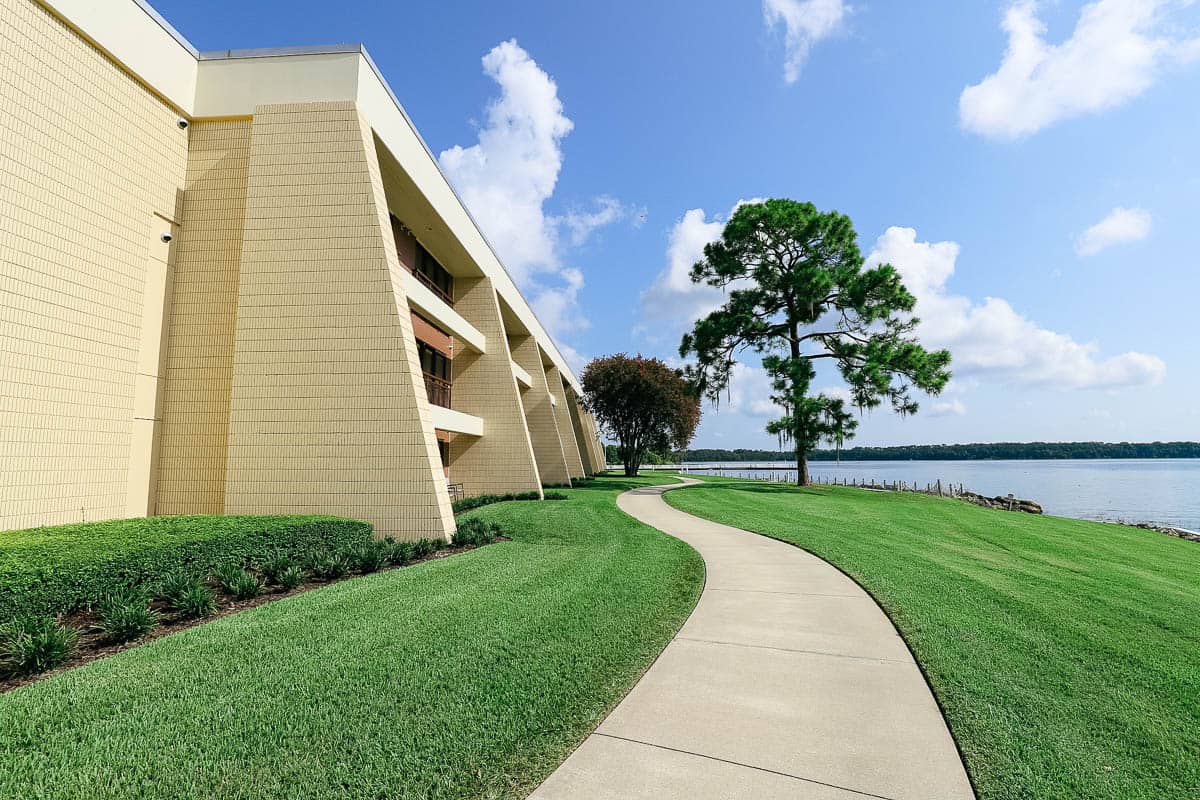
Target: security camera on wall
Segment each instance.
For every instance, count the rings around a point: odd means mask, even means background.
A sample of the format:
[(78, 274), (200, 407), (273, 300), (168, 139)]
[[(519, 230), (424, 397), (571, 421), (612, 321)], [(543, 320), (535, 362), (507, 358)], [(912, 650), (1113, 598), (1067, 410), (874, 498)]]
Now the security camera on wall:
[(182, 130), (186, 130), (189, 126), (190, 122), (186, 119), (181, 117), (177, 119), (177, 123), (178, 127)]
[(173, 239), (173, 234), (168, 231), (164, 231), (160, 236), (161, 241), (164, 243), (170, 243)]

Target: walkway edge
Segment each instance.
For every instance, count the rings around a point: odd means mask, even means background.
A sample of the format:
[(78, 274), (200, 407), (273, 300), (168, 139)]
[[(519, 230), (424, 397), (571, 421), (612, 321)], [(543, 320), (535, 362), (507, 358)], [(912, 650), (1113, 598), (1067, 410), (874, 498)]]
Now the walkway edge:
[(889, 800), (973, 800), (974, 794), (958, 750), (925, 676), (884, 611), (864, 589), (835, 567), (788, 543), (704, 520), (669, 507), (661, 495), (701, 482), (684, 478), (682, 482), (630, 490), (617, 497), (618, 507), (636, 519), (692, 546), (705, 561), (705, 581), (697, 605), (674, 637), (597, 729), (529, 796), (535, 800), (660, 798), (683, 800), (795, 797), (798, 792), (819, 800), (869, 796)]

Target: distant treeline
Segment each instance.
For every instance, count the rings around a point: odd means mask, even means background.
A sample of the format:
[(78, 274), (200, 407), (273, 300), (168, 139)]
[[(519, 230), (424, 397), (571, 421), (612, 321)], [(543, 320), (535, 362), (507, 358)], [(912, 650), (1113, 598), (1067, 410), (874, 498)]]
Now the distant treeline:
[[(1101, 442), (1032, 442), (1028, 443), (985, 443), (880, 447), (854, 447), (841, 450), (841, 461), (1053, 459), (1101, 459), (1200, 458), (1200, 442), (1105, 443)], [(759, 462), (794, 461), (794, 453), (768, 450), (740, 449), (698, 449), (685, 451), (684, 460), (690, 462)], [(839, 457), (834, 450), (818, 450), (809, 454), (810, 461), (832, 461)]]

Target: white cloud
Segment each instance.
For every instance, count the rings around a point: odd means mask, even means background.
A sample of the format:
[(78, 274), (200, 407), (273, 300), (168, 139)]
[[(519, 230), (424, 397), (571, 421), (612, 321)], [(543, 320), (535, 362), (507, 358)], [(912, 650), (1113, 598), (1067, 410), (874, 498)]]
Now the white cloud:
[(1088, 228), (1077, 238), (1075, 247), (1077, 254), (1083, 257), (1094, 255), (1113, 245), (1138, 241), (1146, 238), (1151, 230), (1152, 218), (1150, 213), (1142, 209), (1118, 207), (1112, 210), (1104, 219)]
[(608, 195), (602, 195), (594, 200), (594, 209), (590, 211), (573, 210), (560, 217), (552, 218), (553, 223), (563, 225), (569, 234), (570, 245), (579, 246), (585, 243), (594, 231), (605, 226), (631, 218), (635, 226), (640, 226), (644, 220), (646, 213), (645, 209), (635, 209)]
[(478, 135), (478, 143), (466, 148), (457, 145), (442, 152), (439, 157), (442, 166), (517, 280), (525, 280), (536, 270), (556, 270), (555, 233), (544, 212), (543, 204), (553, 193), (562, 164), (561, 140), (573, 129), (573, 123), (564, 115), (556, 84), (513, 39), (495, 46), (482, 60), (485, 72), (500, 85), (501, 95), (490, 102), (486, 110), (486, 121)]
[(553, 79), (513, 39), (499, 44), (481, 59), (485, 73), (499, 84), (500, 94), (488, 104), (476, 144), (466, 147), (456, 145), (440, 153), (440, 164), (516, 281), (530, 293), (546, 327), (556, 335), (588, 326), (576, 299), (585, 282), (579, 270), (563, 265), (564, 248), (581, 245), (598, 228), (629, 217), (632, 211), (614, 198), (602, 195), (595, 200), (594, 209), (555, 216), (544, 207), (553, 194), (563, 162), (562, 141), (573, 129), (573, 122), (566, 116)]
[(783, 26), (786, 54), (784, 74), (786, 83), (794, 83), (798, 78), (813, 45), (836, 32), (842, 23), (849, 10), (844, 0), (763, 0), (763, 16), (768, 27)]
[(635, 332), (647, 334), (654, 339), (677, 337), (680, 328), (690, 328), (693, 322), (719, 307), (727, 298), (727, 291), (704, 284), (693, 283), (690, 276), (692, 266), (702, 258), (704, 246), (720, 238), (727, 218), (742, 205), (759, 202), (761, 198), (739, 200), (725, 217), (715, 216), (710, 220), (703, 209), (691, 209), (673, 226), (669, 235), (665, 267), (640, 297), (642, 321), (635, 327)]
[(917, 334), (926, 346), (949, 348), (954, 358), (952, 368), (959, 377), (997, 379), (1019, 384), (1048, 386), (1062, 389), (1111, 388), (1160, 383), (1165, 376), (1166, 366), (1158, 357), (1133, 351), (1105, 358), (1098, 357), (1096, 345), (1076, 342), (1070, 336), (1047, 329), (1020, 315), (1005, 299), (989, 297), (979, 304), (966, 297), (950, 293), (946, 286), (955, 269), (960, 246), (953, 242), (918, 242), (913, 228), (891, 227), (878, 239), (866, 262), (871, 265), (887, 262), (895, 266), (918, 300), (916, 312), (921, 321)]
[(949, 416), (963, 416), (967, 413), (967, 409), (964, 403), (957, 399), (951, 399), (947, 400), (937, 400), (932, 403), (929, 410), (929, 414), (934, 417)]
[(960, 122), (967, 129), (993, 138), (1012, 139), (1030, 134), (1062, 120), (1115, 107), (1140, 95), (1152, 85), (1166, 66), (1200, 57), (1200, 38), (1174, 39), (1167, 34), (1171, 12), (1191, 4), (1192, 0), (1097, 0), (1084, 6), (1071, 37), (1058, 45), (1045, 41), (1046, 27), (1039, 17), (1037, 0), (1013, 0), (1005, 14), (1002, 26), (1008, 36), (1008, 49), (998, 70), (977, 84), (966, 87), (960, 97)]
[(814, 394), (823, 395), (832, 399), (839, 399), (845, 402), (848, 406), (853, 406), (853, 398), (849, 389), (843, 386), (828, 386), (823, 388), (819, 388), (815, 390)]
[(771, 388), (771, 379), (763, 368), (739, 362), (734, 365), (731, 375), (727, 398), (722, 401), (722, 409), (745, 416), (766, 418), (779, 415), (782, 410), (770, 400)]
[(584, 284), (584, 275), (576, 268), (565, 268), (560, 271), (561, 285), (541, 288), (533, 298), (531, 305), (543, 325), (556, 336), (589, 328), (591, 322), (578, 312), (578, 295)]
[(561, 341), (557, 341), (556, 343), (560, 353), (563, 357), (569, 367), (578, 375), (580, 375), (587, 363), (591, 360), (589, 356), (585, 355), (569, 345)]
[(666, 254), (667, 264), (651, 286), (642, 293), (640, 298), (643, 320), (642, 327), (648, 331), (659, 332), (664, 325), (673, 330), (681, 323), (690, 323), (720, 306), (726, 296), (723, 291), (706, 285), (693, 283), (689, 274), (693, 264), (703, 257), (703, 246), (720, 238), (724, 223), (720, 218), (706, 219), (703, 209), (691, 209), (676, 223), (670, 232)]

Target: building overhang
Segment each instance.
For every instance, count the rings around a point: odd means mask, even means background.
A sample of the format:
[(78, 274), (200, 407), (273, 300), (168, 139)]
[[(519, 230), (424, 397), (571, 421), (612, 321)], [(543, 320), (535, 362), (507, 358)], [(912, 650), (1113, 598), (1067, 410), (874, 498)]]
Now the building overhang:
[(442, 171), (437, 160), (364, 47), (359, 44), (199, 52), (143, 0), (37, 0), (107, 54), (143, 84), (191, 119), (246, 117), (258, 106), (284, 103), (353, 101), (384, 147), (394, 157), (432, 211), (439, 225), (478, 269), (491, 280), (498, 295), (576, 391), (581, 389), (573, 372)]

